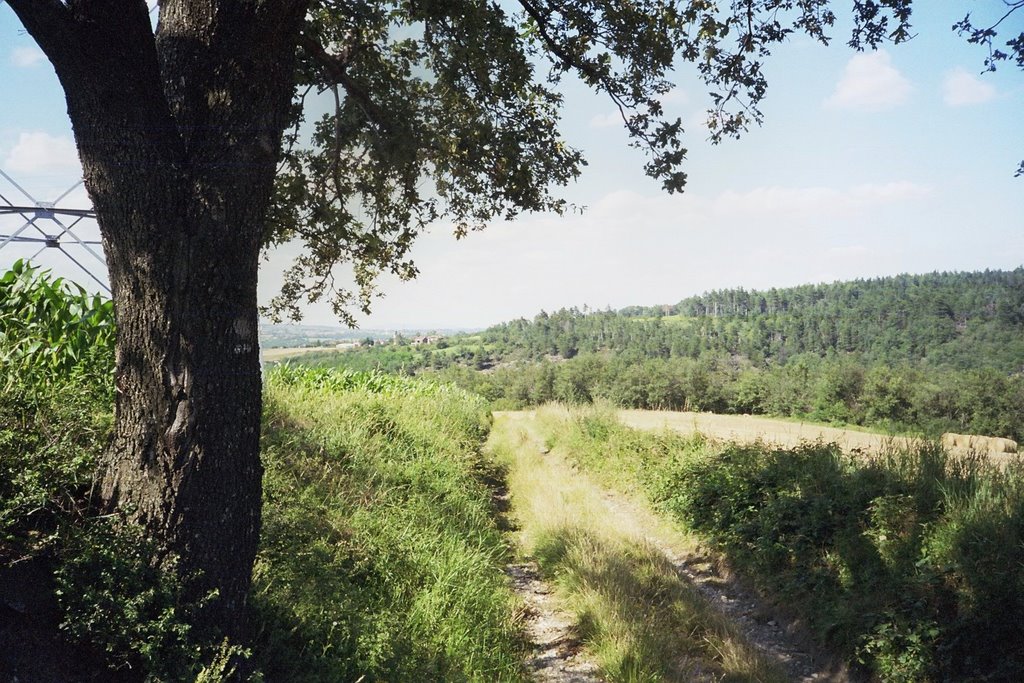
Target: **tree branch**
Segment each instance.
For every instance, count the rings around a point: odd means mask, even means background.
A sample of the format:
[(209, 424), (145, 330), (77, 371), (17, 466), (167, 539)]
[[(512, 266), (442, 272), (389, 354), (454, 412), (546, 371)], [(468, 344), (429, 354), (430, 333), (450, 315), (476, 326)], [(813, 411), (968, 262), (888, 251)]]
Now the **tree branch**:
[(629, 130), (642, 137), (650, 144), (645, 135), (631, 125), (627, 110), (634, 107), (625, 102), (606, 74), (602, 74), (584, 59), (578, 58), (566, 52), (558, 42), (552, 37), (547, 29), (546, 17), (542, 15), (541, 10), (529, 0), (518, 0), (520, 4), (537, 25), (538, 31), (551, 53), (555, 55), (566, 67), (575, 69), (585, 75), (596, 85), (603, 89), (615, 105), (623, 122)]
[(58, 52), (56, 48), (59, 44), (66, 47), (68, 41), (73, 39), (72, 27), (73, 23), (71, 12), (68, 7), (58, 0), (8, 0), (7, 4), (12, 8), (23, 25), (51, 61)]
[(596, 82), (600, 82), (602, 79), (600, 74), (589, 64), (567, 53), (561, 46), (549, 33), (547, 29), (547, 18), (543, 16), (539, 8), (527, 0), (519, 0), (519, 3), (536, 24), (540, 35), (551, 52), (567, 67), (576, 69), (584, 73)]
[(368, 118), (385, 131), (390, 129), (387, 115), (372, 99), (367, 91), (349, 75), (347, 69), (352, 59), (358, 51), (358, 46), (347, 46), (336, 54), (329, 53), (317, 39), (304, 31), (299, 34), (298, 43), (317, 64), (321, 66), (331, 82), (342, 85), (348, 96), (355, 100)]

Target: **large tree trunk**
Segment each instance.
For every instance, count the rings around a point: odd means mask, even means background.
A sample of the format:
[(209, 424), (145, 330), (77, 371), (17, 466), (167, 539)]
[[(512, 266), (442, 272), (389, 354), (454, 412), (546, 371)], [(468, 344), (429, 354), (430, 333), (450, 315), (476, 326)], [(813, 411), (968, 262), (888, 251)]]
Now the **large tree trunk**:
[[(258, 245), (253, 244), (251, 225), (260, 223), (265, 198), (255, 189), (233, 192), (229, 219), (215, 216), (181, 216), (183, 206), (196, 206), (197, 200), (151, 208), (143, 231), (149, 237), (124, 244), (104, 234), (118, 325), (115, 379), (117, 395), (115, 437), (100, 492), (107, 507), (128, 511), (177, 560), (179, 573), (188, 579), (192, 599), (216, 589), (219, 597), (210, 604), (218, 621), (232, 630), (244, 622), (244, 608), (260, 527), (261, 473), (258, 451), (261, 393), (257, 337), (256, 289)], [(107, 225), (118, 225), (118, 217), (110, 217)], [(133, 204), (125, 200), (123, 208), (129, 213)]]
[(56, 0), (11, 0), (11, 5), (52, 62), (64, 88), (89, 191), (104, 240), (117, 320), (115, 437), (100, 486), (103, 502), (142, 524), (186, 581), (193, 599), (217, 593), (198, 620), (233, 637), (244, 636), (245, 606), (260, 527), (261, 469), (258, 454), (261, 394), (258, 354), (256, 285), (260, 240), (293, 85), (294, 48), (305, 5), (304, 0), (252, 1), (164, 0), (156, 37), (143, 0), (84, 0), (66, 5)]

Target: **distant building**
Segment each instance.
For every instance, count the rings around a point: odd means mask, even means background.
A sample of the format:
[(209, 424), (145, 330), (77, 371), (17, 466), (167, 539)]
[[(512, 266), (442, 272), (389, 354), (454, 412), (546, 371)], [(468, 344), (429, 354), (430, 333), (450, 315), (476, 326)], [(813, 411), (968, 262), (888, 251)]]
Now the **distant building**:
[(421, 345), (435, 343), (439, 341), (443, 338), (441, 335), (429, 335), (425, 336), (419, 337), (414, 337), (411, 342), (412, 345)]

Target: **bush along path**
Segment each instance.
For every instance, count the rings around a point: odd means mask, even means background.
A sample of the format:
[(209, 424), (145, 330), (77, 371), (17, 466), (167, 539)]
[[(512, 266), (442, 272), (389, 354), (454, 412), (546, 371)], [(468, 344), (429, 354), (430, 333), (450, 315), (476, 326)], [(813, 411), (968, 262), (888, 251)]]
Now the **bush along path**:
[(622, 426), (611, 409), (589, 408), (569, 410), (548, 408), (537, 413), (537, 422), (553, 450), (604, 487), (643, 499), (711, 547), (776, 606), (798, 617), (815, 641), (845, 662), (856, 675), (885, 682), (1024, 681), (1024, 462), (1019, 457), (997, 464), (982, 455), (958, 455), (928, 442), (909, 448), (896, 448), (867, 459), (844, 454), (833, 444), (817, 442), (790, 448), (713, 441), (671, 433), (638, 431)]
[[(827, 667), (734, 581), (725, 580), (689, 539), (637, 502), (600, 485), (571, 464), (561, 448), (549, 449), (534, 413), (498, 413), (489, 443), (492, 456), (505, 467), (511, 500), (509, 516), (516, 525), (516, 541), (523, 559), (508, 570), (529, 612), (539, 613), (527, 619), (527, 636), (533, 641), (535, 681), (807, 681), (844, 680), (843, 673)], [(570, 615), (570, 630), (546, 630), (542, 624), (559, 621), (559, 609)], [(530, 572), (535, 561), (542, 582)]]

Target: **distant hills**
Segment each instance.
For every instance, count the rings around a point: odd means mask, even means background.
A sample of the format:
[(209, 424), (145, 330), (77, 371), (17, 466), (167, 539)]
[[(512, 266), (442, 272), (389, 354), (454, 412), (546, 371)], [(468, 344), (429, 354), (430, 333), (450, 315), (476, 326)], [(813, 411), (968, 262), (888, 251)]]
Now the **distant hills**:
[(406, 337), (429, 334), (438, 334), (445, 335), (467, 333), (468, 329), (437, 329), (433, 328), (389, 330), (367, 329), (355, 329), (338, 326), (294, 324), (280, 324), (260, 323), (260, 339), (262, 348), (291, 348), (325, 346), (330, 348), (340, 342), (370, 339), (377, 341), (390, 341), (397, 334)]
[(1024, 267), (1009, 271), (908, 275), (766, 290), (727, 289), (690, 297), (673, 305), (624, 308), (618, 311), (582, 312), (576, 309), (565, 309), (491, 327), (478, 336), (497, 356), (540, 359), (545, 356), (570, 358), (580, 353), (611, 352), (645, 358), (696, 357), (715, 351), (746, 357), (755, 364), (782, 363), (799, 354), (857, 354), (869, 363), (921, 362), (938, 367), (965, 368), (991, 367), (1007, 372), (1024, 372)]
[[(469, 352), (486, 354), (485, 365), (511, 361), (572, 358), (580, 354), (603, 352), (637, 358), (696, 358), (713, 351), (744, 357), (756, 365), (784, 364), (797, 355), (855, 354), (867, 363), (923, 363), (929, 366), (962, 369), (987, 367), (1006, 372), (1024, 372), (1024, 266), (1010, 271), (990, 270), (982, 272), (913, 274), (766, 290), (724, 289), (686, 298), (675, 304), (627, 307), (619, 310), (591, 311), (569, 308), (503, 323), (480, 331), (425, 329), (396, 331), (406, 340), (426, 333), (445, 336), (445, 359), (465, 361)], [(261, 338), (264, 348), (291, 346), (332, 346), (341, 341), (371, 339), (383, 343), (394, 339), (396, 330), (355, 330), (338, 327), (301, 325), (261, 325)], [(451, 352), (461, 346), (466, 353)]]

